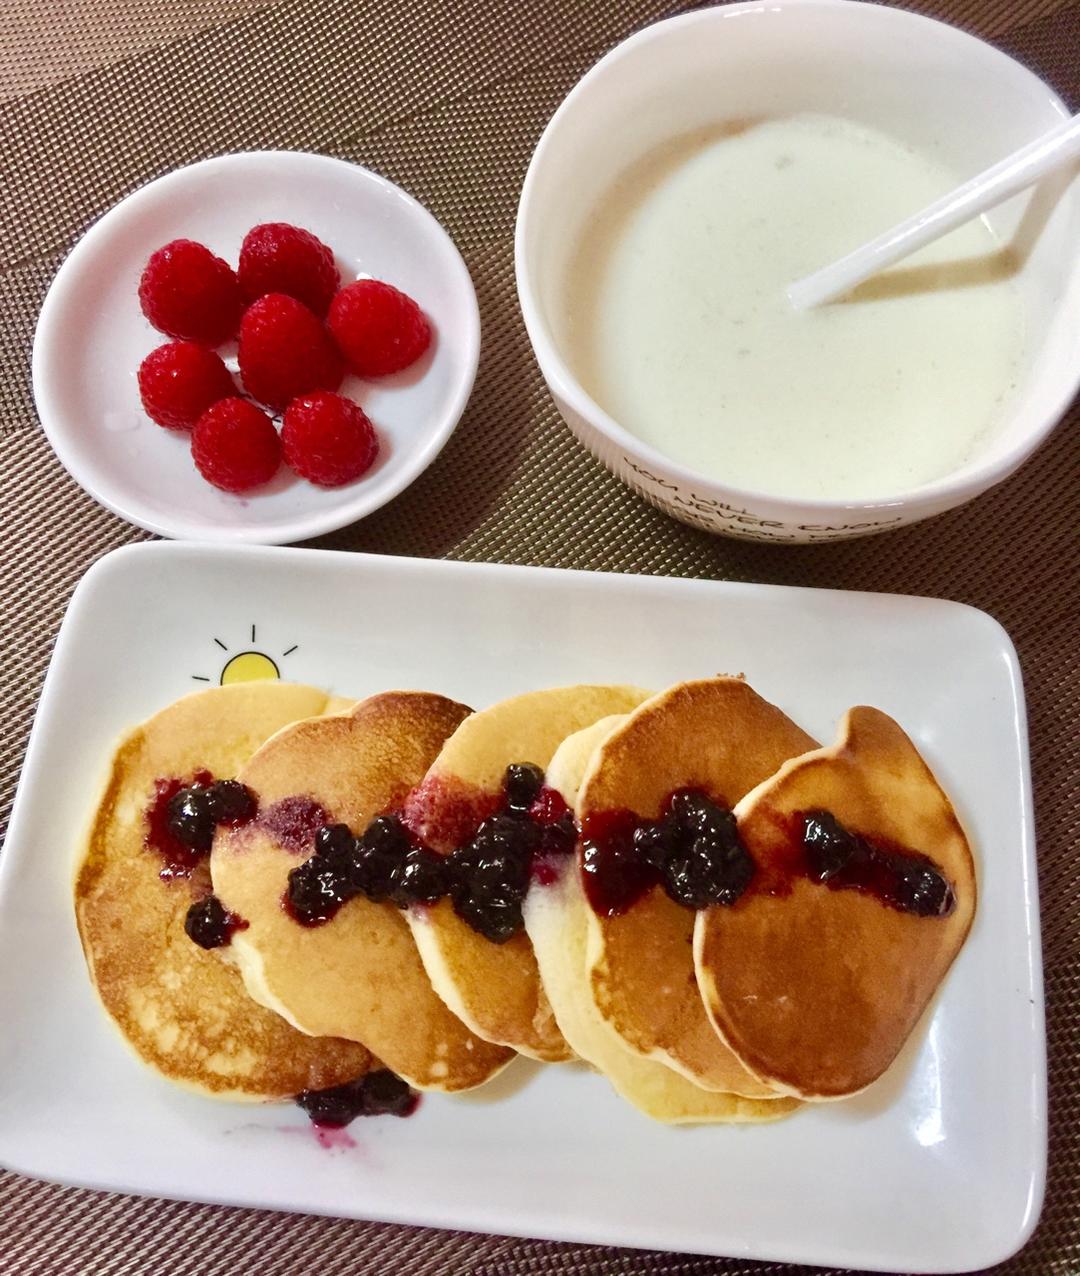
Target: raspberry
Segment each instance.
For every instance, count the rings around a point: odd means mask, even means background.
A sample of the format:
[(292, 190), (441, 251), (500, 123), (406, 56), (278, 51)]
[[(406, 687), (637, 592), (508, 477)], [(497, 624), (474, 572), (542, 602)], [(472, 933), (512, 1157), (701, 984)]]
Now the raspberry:
[(359, 406), (350, 400), (329, 392), (318, 392), (294, 399), (283, 416), (282, 441), (286, 461), (299, 475), (320, 486), (335, 487), (352, 481), (367, 471), (374, 461), (378, 450), (378, 440), (371, 422)]
[(352, 371), (363, 377), (377, 377), (397, 372), (407, 367), (421, 356), (430, 344), (431, 332), (427, 319), (412, 299), (389, 284), (377, 280), (365, 279), (354, 282), (337, 293), (331, 304), (328, 319), (330, 331)]
[(238, 360), (244, 386), (253, 397), (280, 411), (294, 397), (316, 390), (335, 390), (340, 384), (343, 374), (342, 360), (319, 319), (302, 303), (282, 293), (271, 293), (255, 301), (244, 314), (240, 328)]
[(153, 326), (171, 337), (199, 342), (209, 346), (217, 346), (235, 336), (242, 308), (237, 277), (227, 263), (213, 255), (203, 244), (178, 238), (153, 253), (141, 275), (138, 293), (143, 313)]
[(218, 401), (197, 420), (191, 438), (192, 455), (197, 469), (208, 482), (225, 491), (240, 492), (267, 482), (279, 468), (281, 456), (281, 442), (270, 418), (250, 402), (235, 396)]
[(176, 430), (190, 429), (206, 409), (218, 400), (235, 394), (235, 387), (229, 372), (217, 354), (193, 342), (177, 341), (159, 347), (146, 356), (138, 369), (138, 381), (142, 405), (148, 416), (159, 425)]
[(283, 293), (301, 301), (320, 317), (324, 317), (341, 280), (331, 249), (309, 231), (284, 223), (265, 223), (252, 228), (245, 237), (239, 256), (238, 276), (241, 293), (249, 303), (271, 292)]

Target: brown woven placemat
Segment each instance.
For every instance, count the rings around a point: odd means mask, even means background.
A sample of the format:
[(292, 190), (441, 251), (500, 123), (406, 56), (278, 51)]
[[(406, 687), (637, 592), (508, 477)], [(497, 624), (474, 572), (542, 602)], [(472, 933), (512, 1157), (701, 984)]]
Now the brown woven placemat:
[[(145, 536), (97, 507), (60, 469), (37, 426), (29, 385), (29, 350), (38, 307), (59, 261), (88, 224), (133, 187), (179, 165), (228, 150), (275, 147), (320, 150), (370, 165), (411, 190), (450, 228), (474, 275), (483, 314), (485, 351), (470, 408), (442, 457), (413, 488), (366, 522), (317, 542), (334, 548), (927, 594), (967, 601), (998, 616), (1019, 646), (1029, 701), (1039, 837), (1051, 1075), (1050, 1181), (1043, 1221), (1031, 1245), (1001, 1271), (1080, 1273), (1080, 901), (1075, 795), (1080, 709), (1076, 620), (1080, 459), (1076, 412), (1018, 476), (963, 510), (874, 540), (808, 548), (778, 548), (716, 539), (676, 524), (639, 501), (589, 459), (562, 427), (539, 379), (515, 304), (511, 234), (518, 191), (535, 138), (566, 91), (600, 54), (635, 28), (677, 9), (665, 0), (312, 0), (256, 7), (248, 0), (178, 0), (169, 19), (160, 0), (93, 0), (83, 5), (5, 0), (0, 25), (14, 99), (0, 108), (0, 642), (0, 815), (6, 820), (40, 683), (65, 605), (82, 572), (102, 552)], [(54, 1187), (0, 1172), (0, 1274), (14, 1275), (169, 1273), (183, 1276), (385, 1273), (490, 1276), (795, 1272), (796, 1268), (499, 1238), (157, 1201)], [(930, 0), (913, 6), (989, 37), (1047, 77), (1075, 105), (1080, 93), (1080, 6), (1055, 0)]]

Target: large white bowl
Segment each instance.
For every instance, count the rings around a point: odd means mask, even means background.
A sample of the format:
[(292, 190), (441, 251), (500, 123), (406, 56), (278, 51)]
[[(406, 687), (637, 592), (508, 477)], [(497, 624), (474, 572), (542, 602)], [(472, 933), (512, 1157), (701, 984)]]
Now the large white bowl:
[[(357, 165), (318, 154), (266, 151), (221, 156), (180, 169), (140, 188), (101, 218), (74, 248), (57, 273), (41, 311), (33, 350), (33, 383), (38, 412), (49, 441), (69, 473), (100, 503), (132, 523), (170, 538), (286, 544), (334, 530), (373, 512), (409, 485), (436, 458), (464, 411), (475, 377), (480, 343), (479, 310), (467, 268), (447, 232), (423, 206), (396, 185)], [(362, 404), (378, 431), (381, 450), (373, 468), (359, 480), (336, 489), (316, 488), (284, 467), (267, 486), (238, 496), (223, 492), (205, 482), (193, 467), (187, 434), (157, 427), (141, 410), (136, 374), (143, 356), (168, 339), (151, 328), (139, 309), (137, 290), (141, 270), (152, 251), (174, 238), (195, 238), (235, 266), (244, 235), (255, 223), (287, 221), (311, 230), (334, 250), (344, 284), (363, 274), (386, 280), (415, 298), (433, 323), (433, 347), (414, 367), (374, 382), (347, 377), (340, 392)]]
[(891, 134), (918, 149), (930, 151), (960, 176), (974, 174), (1069, 115), (1059, 97), (1030, 71), (991, 46), (950, 26), (903, 11), (846, 0), (772, 0), (721, 6), (661, 22), (634, 35), (594, 66), (562, 103), (539, 141), (523, 186), (516, 232), (517, 284), (526, 327), (551, 394), (571, 430), (615, 474), (653, 503), (689, 524), (756, 540), (802, 542), (865, 535), (934, 515), (972, 498), (1012, 473), (1048, 435), (1076, 393), (1080, 372), (1080, 187), (1068, 173), (1012, 200), (988, 216), (992, 229), (1026, 258), (1017, 278), (1026, 312), (1026, 365), (1004, 425), (968, 464), (939, 480), (879, 502), (794, 500), (728, 485), (679, 465), (630, 433), (588, 396), (571, 371), (556, 334), (563, 279), (582, 225), (615, 177), (664, 140), (724, 119), (770, 117), (803, 110), (841, 115)]

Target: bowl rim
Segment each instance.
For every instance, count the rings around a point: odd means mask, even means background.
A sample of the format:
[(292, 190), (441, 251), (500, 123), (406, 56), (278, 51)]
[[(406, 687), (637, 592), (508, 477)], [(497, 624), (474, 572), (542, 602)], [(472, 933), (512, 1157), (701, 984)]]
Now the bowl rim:
[[(364, 166), (342, 158), (310, 151), (273, 148), (226, 152), (183, 165), (140, 184), (100, 214), (69, 251), (49, 284), (35, 327), (31, 358), (32, 390), (39, 421), (50, 446), (68, 474), (99, 504), (134, 526), (169, 539), (258, 544), (288, 544), (325, 534), (357, 522), (397, 497), (437, 458), (462, 417), (473, 389), (480, 356), (480, 311), (475, 289), (467, 266), (451, 235), (423, 203), (394, 182)], [(177, 521), (148, 514), (138, 499), (133, 500), (122, 480), (106, 491), (88, 477), (68, 443), (68, 432), (55, 405), (51, 366), (63, 327), (62, 313), (68, 292), (111, 228), (114, 216), (152, 191), (187, 182), (205, 172), (268, 159), (348, 170), (393, 195), (415, 217), (437, 253), (446, 260), (464, 315), (459, 331), (465, 351), (451, 382), (447, 406), (440, 415), (429, 418), (424, 434), (394, 477), (373, 489), (326, 488), (327, 506), (258, 525), (221, 524), (198, 516), (192, 521), (179, 511)]]
[[(564, 360), (538, 300), (527, 259), (526, 239), (532, 236), (532, 200), (541, 169), (554, 146), (553, 133), (603, 73), (642, 46), (669, 34), (673, 29), (707, 24), (745, 15), (812, 9), (857, 12), (871, 21), (913, 26), (972, 50), (1038, 86), (1050, 108), (1064, 120), (1072, 115), (1063, 100), (1038, 74), (992, 44), (956, 26), (916, 12), (858, 0), (748, 0), (735, 0), (654, 22), (629, 36), (594, 63), (572, 87), (543, 129), (530, 160), (519, 198), (514, 240), (515, 280), (524, 322), (536, 359), (549, 388), (590, 426), (626, 452), (671, 476), (688, 488), (710, 489), (730, 503), (767, 510), (784, 518), (838, 515), (874, 515), (933, 506), (942, 511), (972, 498), (1008, 477), (1041, 445), (1061, 421), (1080, 388), (1080, 361), (1063, 377), (1060, 390), (1038, 424), (993, 463), (972, 463), (931, 482), (886, 496), (859, 499), (795, 498), (732, 484), (690, 468), (655, 448), (622, 426), (587, 393)], [(1080, 288), (1080, 273), (1073, 285)]]

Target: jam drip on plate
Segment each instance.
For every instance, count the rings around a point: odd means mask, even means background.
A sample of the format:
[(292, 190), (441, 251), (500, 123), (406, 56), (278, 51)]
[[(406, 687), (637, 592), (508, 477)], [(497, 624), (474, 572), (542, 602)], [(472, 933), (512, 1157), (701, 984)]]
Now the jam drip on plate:
[(235, 780), (215, 780), (207, 770), (199, 769), (187, 780), (176, 778), (159, 779), (154, 782), (153, 796), (145, 813), (144, 845), (162, 858), (161, 878), (167, 882), (177, 878), (188, 878), (209, 852), (217, 825), (238, 826), (250, 822), (257, 813), (257, 800), (247, 787)]
[(411, 1116), (418, 1106), (420, 1096), (409, 1088), (408, 1084), (389, 1069), (382, 1068), (373, 1071), (351, 1082), (321, 1090), (306, 1090), (295, 1096), (295, 1101), (308, 1115), (314, 1125), (320, 1128), (342, 1128), (359, 1116), (393, 1115), (403, 1117)]
[(582, 864), (586, 897), (596, 914), (609, 917), (624, 913), (658, 884), (675, 903), (691, 909), (734, 904), (748, 887), (755, 873), (755, 864), (743, 845), (731, 811), (698, 789), (685, 788), (668, 795), (660, 819), (648, 820), (628, 810), (599, 811), (586, 817), (582, 830)]
[(800, 867), (804, 876), (833, 890), (856, 890), (873, 896), (891, 908), (925, 917), (947, 916), (956, 905), (952, 888), (937, 865), (927, 856), (880, 838), (871, 838), (848, 830), (829, 811), (813, 810), (792, 815), (794, 832), (803, 855)]
[(569, 854), (576, 842), (576, 828), (571, 814), (557, 793), (544, 787), (542, 769), (530, 764), (514, 764), (507, 768), (500, 808), (481, 822), (470, 840), (445, 857), (423, 845), (396, 814), (380, 815), (358, 839), (344, 824), (326, 825), (315, 836), (315, 855), (290, 872), (283, 906), (298, 923), (312, 927), (330, 920), (346, 901), (361, 894), (375, 902), (388, 901), (402, 908), (430, 904), (449, 896), (457, 915), (492, 942), (504, 943), (523, 928), (521, 906), (534, 869), (539, 876), (546, 857)]

